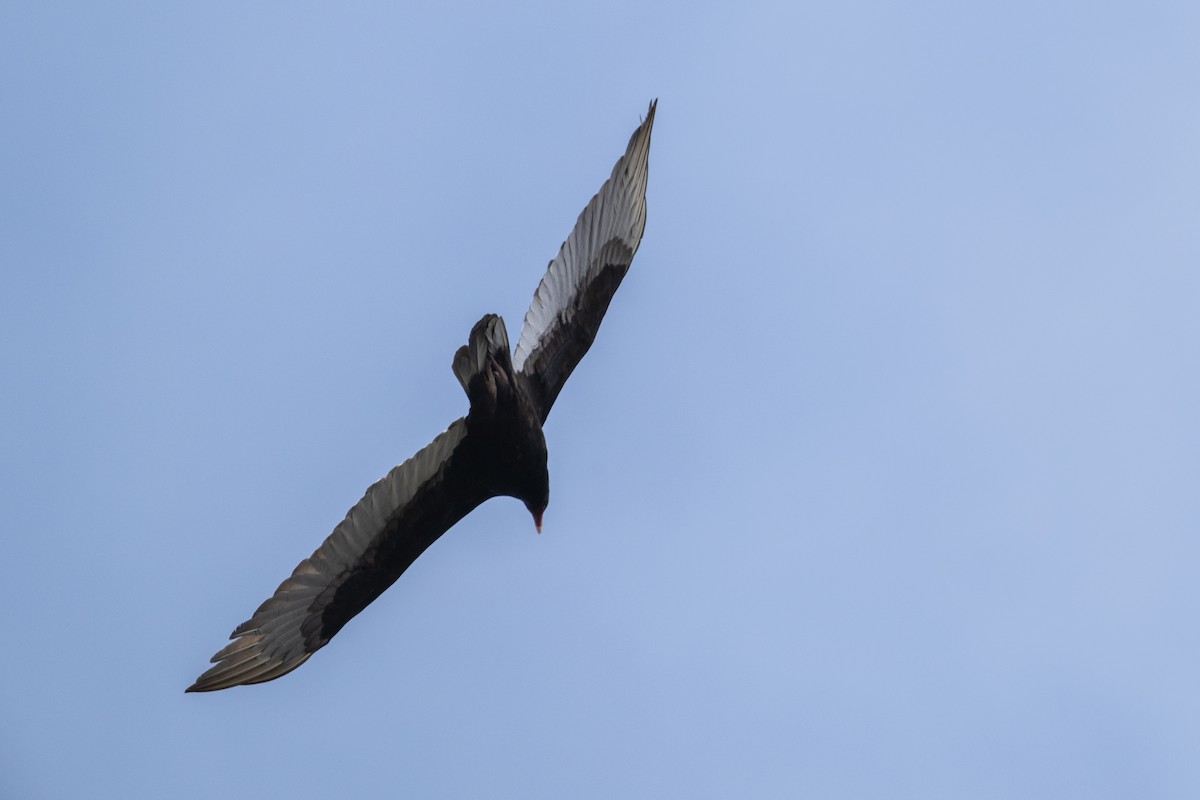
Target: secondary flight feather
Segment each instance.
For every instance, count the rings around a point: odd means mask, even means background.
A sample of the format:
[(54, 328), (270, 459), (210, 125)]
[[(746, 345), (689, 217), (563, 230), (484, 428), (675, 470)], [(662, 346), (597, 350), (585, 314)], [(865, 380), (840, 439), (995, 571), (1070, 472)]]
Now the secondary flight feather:
[(513, 354), (502, 318), (486, 314), (472, 329), (467, 342), (454, 356), (452, 368), (469, 399), (469, 410), (427, 446), (370, 487), (329, 536), (230, 637), (232, 641), (211, 659), (213, 665), (187, 691), (211, 691), (272, 680), (296, 669), (387, 588), (441, 535), (488, 498), (508, 495), (524, 501), (539, 531), (549, 496), (546, 445), (542, 427), (565, 382), (594, 341), (604, 315), (639, 246), (645, 226), (648, 156), (656, 106), (654, 102), (600, 190), (588, 203), (537, 288)]

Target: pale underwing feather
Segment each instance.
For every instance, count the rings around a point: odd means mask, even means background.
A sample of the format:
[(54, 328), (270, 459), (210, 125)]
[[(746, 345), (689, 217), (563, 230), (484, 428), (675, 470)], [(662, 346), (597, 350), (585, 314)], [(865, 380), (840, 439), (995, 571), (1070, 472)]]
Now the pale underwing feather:
[[(559, 339), (570, 334), (562, 329), (571, 326), (574, 306), (608, 264), (601, 257), (610, 243), (621, 243), (630, 261), (641, 240), (646, 220), (645, 194), (648, 176), (648, 155), (656, 105), (652, 102), (645, 120), (633, 134), (625, 152), (615, 165), (609, 178), (586, 206), (539, 285), (526, 315), (513, 360), (515, 370), (529, 373), (529, 363), (537, 361), (539, 349), (555, 347)], [(552, 379), (565, 381), (566, 374)], [(570, 364), (567, 369), (567, 375), (575, 365)]]

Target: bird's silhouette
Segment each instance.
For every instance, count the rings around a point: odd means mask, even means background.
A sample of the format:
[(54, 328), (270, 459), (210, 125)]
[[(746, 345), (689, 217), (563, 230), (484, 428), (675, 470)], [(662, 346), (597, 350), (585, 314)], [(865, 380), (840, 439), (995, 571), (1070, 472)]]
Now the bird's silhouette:
[(469, 410), (427, 446), (370, 487), (331, 534), (231, 636), (232, 642), (215, 654), (212, 666), (186, 691), (202, 692), (273, 680), (297, 668), (388, 587), (441, 535), (489, 497), (510, 496), (524, 501), (539, 531), (549, 496), (546, 443), (541, 428), (565, 382), (593, 342), (604, 315), (639, 246), (645, 225), (648, 155), (657, 103), (653, 104), (599, 192), (589, 202), (537, 288), (513, 354), (502, 318), (489, 313), (473, 326), (467, 344), (456, 352), (451, 367), (469, 398)]

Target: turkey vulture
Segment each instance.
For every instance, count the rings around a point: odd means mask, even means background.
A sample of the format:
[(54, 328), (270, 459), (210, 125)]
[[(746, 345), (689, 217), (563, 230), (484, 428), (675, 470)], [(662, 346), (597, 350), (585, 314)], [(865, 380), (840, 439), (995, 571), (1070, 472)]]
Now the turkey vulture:
[(490, 313), (473, 326), (467, 343), (456, 352), (451, 367), (469, 398), (469, 410), (428, 445), (373, 485), (314, 553), (304, 560), (249, 620), (232, 631), (231, 642), (210, 660), (214, 663), (187, 691), (203, 692), (273, 680), (297, 668), (388, 587), (441, 535), (488, 498), (508, 495), (524, 502), (539, 531), (549, 495), (546, 443), (541, 429), (562, 386), (593, 342), (606, 309), (632, 261), (645, 228), (648, 155), (656, 105), (654, 101), (607, 180), (585, 208), (537, 288), (513, 355), (503, 319)]

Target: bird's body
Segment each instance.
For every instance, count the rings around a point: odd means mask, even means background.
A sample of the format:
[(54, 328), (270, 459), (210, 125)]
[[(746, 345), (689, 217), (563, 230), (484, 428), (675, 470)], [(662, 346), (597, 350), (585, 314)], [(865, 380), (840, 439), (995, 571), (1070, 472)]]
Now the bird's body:
[(233, 631), (232, 642), (213, 657), (213, 665), (187, 691), (209, 691), (272, 680), (298, 667), (395, 581), (439, 537), (481, 503), (495, 496), (511, 496), (523, 501), (540, 529), (549, 494), (546, 442), (541, 428), (567, 378), (592, 344), (609, 303), (631, 263), (644, 230), (648, 153), (655, 111), (653, 102), (646, 119), (632, 135), (628, 148), (601, 189), (584, 210), (535, 293), (513, 356), (503, 319), (489, 313), (473, 327), (467, 344), (454, 355), (453, 370), (468, 395), (470, 410), (431, 443), (372, 486), (313, 555), (304, 560), (249, 620)]

